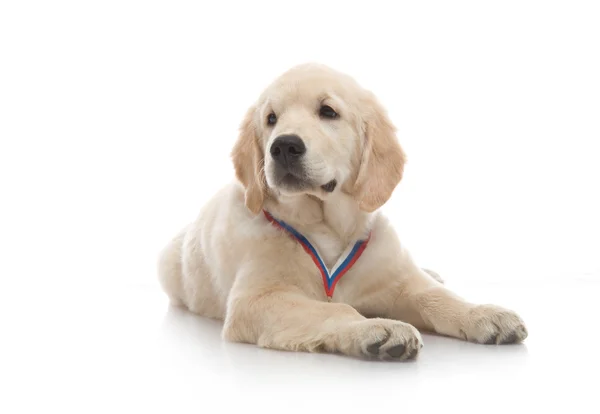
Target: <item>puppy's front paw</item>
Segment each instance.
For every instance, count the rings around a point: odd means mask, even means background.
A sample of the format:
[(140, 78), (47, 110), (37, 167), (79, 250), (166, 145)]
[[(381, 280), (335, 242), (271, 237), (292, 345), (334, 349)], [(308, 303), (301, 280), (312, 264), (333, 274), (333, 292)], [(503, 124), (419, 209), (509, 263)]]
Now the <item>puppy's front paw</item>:
[(389, 360), (408, 360), (416, 358), (422, 346), (422, 340), (419, 331), (411, 325), (403, 322), (385, 319), (375, 318), (377, 319), (370, 319), (353, 324), (352, 329), (349, 333), (354, 344), (353, 348), (354, 354), (372, 359)]
[(471, 309), (468, 313), (461, 330), (461, 334), (465, 340), (485, 344), (504, 344), (521, 342), (529, 335), (523, 321), (515, 312), (493, 305), (480, 305)]

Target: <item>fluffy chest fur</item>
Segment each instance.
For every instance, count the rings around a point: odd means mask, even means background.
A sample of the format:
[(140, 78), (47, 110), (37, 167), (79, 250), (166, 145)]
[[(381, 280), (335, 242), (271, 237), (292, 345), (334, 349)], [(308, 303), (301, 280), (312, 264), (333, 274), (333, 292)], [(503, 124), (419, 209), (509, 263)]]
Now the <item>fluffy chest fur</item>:
[(353, 207), (349, 197), (339, 193), (335, 199), (325, 202), (309, 197), (295, 198), (288, 203), (280, 203), (270, 206), (270, 211), (279, 219), (284, 221), (307, 239), (315, 247), (328, 269), (332, 268), (346, 251), (358, 241), (367, 237), (372, 221), (372, 215), (362, 214)]
[(338, 260), (347, 247), (349, 243), (338, 235), (324, 224), (313, 226), (313, 228), (303, 235), (307, 238), (318, 251), (318, 252), (328, 268), (331, 269)]

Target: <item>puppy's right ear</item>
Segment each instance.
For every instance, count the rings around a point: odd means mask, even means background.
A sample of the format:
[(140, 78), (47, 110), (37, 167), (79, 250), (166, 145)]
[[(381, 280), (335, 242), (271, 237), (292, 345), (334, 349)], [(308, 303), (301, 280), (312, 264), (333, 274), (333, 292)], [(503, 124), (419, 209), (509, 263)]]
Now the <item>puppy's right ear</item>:
[(241, 125), (238, 139), (231, 153), (237, 179), (242, 183), (245, 188), (245, 202), (246, 206), (253, 214), (257, 214), (261, 211), (266, 195), (266, 179), (264, 173), (264, 155), (258, 141), (255, 122), (255, 108), (251, 107), (247, 112)]

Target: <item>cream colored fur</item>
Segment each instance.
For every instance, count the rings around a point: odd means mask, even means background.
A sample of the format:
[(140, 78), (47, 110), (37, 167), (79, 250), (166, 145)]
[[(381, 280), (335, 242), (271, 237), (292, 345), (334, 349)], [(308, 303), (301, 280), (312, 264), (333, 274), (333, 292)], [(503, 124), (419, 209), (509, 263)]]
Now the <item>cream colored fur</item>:
[[(293, 351), (336, 352), (358, 357), (400, 360), (415, 358), (423, 345), (418, 329), (476, 342), (497, 344), (523, 341), (528, 336), (524, 323), (515, 313), (497, 306), (471, 304), (445, 288), (437, 274), (417, 267), (387, 220), (378, 210), (389, 198), (402, 176), (405, 158), (387, 114), (372, 94), (360, 87), (352, 78), (321, 65), (307, 64), (293, 68), (274, 81), (248, 111), (232, 155), (238, 179), (218, 192), (203, 208), (196, 221), (181, 231), (164, 249), (159, 260), (159, 279), (172, 302), (200, 315), (224, 320), (223, 336), (226, 340), (257, 344), (262, 347)], [(337, 285), (331, 302), (327, 301), (320, 274), (311, 259), (296, 241), (269, 223), (261, 213), (262, 208), (293, 226), (317, 246), (330, 268), (349, 244), (372, 231), (370, 243), (361, 257)], [(291, 133), (299, 135), (307, 143), (306, 164), (313, 187), (299, 192), (290, 191), (274, 182), (273, 165), (268, 149), (275, 137)], [(319, 119), (319, 106), (328, 104), (340, 114), (338, 120)], [(325, 192), (320, 186), (334, 179), (339, 183), (332, 193)], [(277, 125), (268, 126), (266, 120), (270, 112), (277, 113)]]

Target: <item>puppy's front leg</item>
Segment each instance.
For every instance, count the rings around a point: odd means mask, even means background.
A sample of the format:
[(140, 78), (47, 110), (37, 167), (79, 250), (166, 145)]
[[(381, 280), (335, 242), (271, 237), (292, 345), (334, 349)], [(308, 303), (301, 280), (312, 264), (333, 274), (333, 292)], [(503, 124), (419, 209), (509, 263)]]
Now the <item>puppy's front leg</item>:
[(410, 313), (419, 315), (421, 327), (446, 335), (455, 337), (474, 342), (488, 344), (500, 344), (520, 342), (524, 340), (528, 334), (524, 323), (515, 312), (495, 305), (477, 305), (467, 302), (445, 287), (423, 274), (421, 270), (415, 267), (406, 280), (396, 302), (404, 304), (390, 309), (391, 316), (402, 319), (402, 311), (409, 309)]
[(394, 360), (403, 360), (415, 358), (422, 346), (420, 334), (413, 326), (403, 322), (387, 319), (366, 319), (350, 306), (345, 304), (321, 302), (310, 298), (300, 291), (287, 287), (271, 287), (258, 289), (233, 291), (230, 296), (223, 334), (226, 339), (238, 342), (254, 343), (262, 347), (291, 351), (324, 352), (342, 353), (350, 356)]

